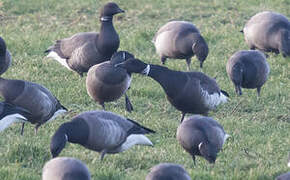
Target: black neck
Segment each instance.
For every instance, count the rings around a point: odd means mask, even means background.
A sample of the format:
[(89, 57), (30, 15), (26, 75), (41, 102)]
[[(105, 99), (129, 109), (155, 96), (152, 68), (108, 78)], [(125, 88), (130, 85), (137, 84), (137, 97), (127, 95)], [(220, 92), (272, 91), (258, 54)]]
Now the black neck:
[(66, 134), (68, 138), (68, 142), (75, 143), (83, 145), (87, 142), (88, 137), (89, 133), (89, 129), (88, 125), (82, 120), (80, 119), (76, 119), (72, 121), (64, 124), (59, 128), (59, 131)]
[(177, 95), (181, 89), (182, 88), (180, 86), (186, 81), (186, 77), (185, 73), (171, 70), (166, 67), (161, 66), (157, 65), (150, 65), (150, 70), (148, 76), (149, 76), (159, 83), (163, 88), (167, 95), (167, 96), (172, 97)]

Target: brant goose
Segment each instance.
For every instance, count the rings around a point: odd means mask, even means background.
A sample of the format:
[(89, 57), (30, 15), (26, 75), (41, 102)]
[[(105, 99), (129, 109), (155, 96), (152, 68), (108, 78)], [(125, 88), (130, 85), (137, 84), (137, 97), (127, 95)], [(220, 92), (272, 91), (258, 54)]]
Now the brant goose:
[(209, 50), (206, 42), (202, 36), (199, 31), (192, 23), (184, 21), (171, 21), (166, 24), (160, 28), (153, 39), (154, 44), (157, 52), (161, 58), (162, 65), (165, 64), (166, 59), (169, 58), (182, 59), (186, 59), (188, 70), (190, 70), (191, 57), (195, 55), (200, 62), (200, 68), (202, 68), (204, 62), (208, 55)]
[(238, 95), (242, 95), (242, 92), (241, 87), (246, 88), (257, 88), (257, 92), (259, 97), (261, 88), (266, 81), (268, 77), (270, 70), (270, 68), (266, 60), (266, 56), (261, 52), (257, 50), (242, 50), (233, 54), (228, 61), (226, 67), (227, 73), (229, 77), (232, 81), (235, 87), (236, 92)]
[(215, 163), (217, 154), (222, 148), (222, 147), (229, 135), (225, 133), (223, 127), (216, 121), (210, 117), (207, 117), (198, 115), (194, 115), (184, 120), (179, 126), (177, 130), (177, 138), (182, 147), (191, 155), (195, 165), (195, 156), (201, 156), (205, 158), (210, 163)]
[(11, 104), (4, 102), (0, 102), (0, 132), (7, 128), (8, 127), (15, 122), (27, 122), (29, 118), (32, 114), (29, 111), (18, 106), (15, 106)]
[(154, 133), (154, 131), (142, 126), (136, 122), (113, 113), (105, 111), (88, 111), (90, 112), (85, 112), (73, 118), (72, 121), (62, 124), (57, 130), (53, 136), (51, 141), (50, 148), (51, 153), (53, 157), (57, 157), (64, 147), (67, 141), (73, 143), (79, 144), (91, 150), (96, 151), (101, 153), (100, 159), (103, 160), (106, 153), (112, 154), (117, 153), (124, 151), (128, 149), (134, 145), (146, 145), (153, 146), (152, 142), (143, 134)]
[[(38, 128), (43, 124), (48, 121), (50, 121), (60, 114), (65, 112), (68, 110), (63, 106), (62, 106), (56, 97), (54, 97), (50, 91), (44, 87), (38, 84), (22, 80), (15, 80), (5, 79), (0, 77), (0, 95), (4, 98), (6, 102), (25, 109), (31, 113), (31, 116), (26, 120), (33, 124), (36, 124), (35, 129), (35, 133), (37, 133)], [(23, 133), (24, 123), (23, 121), (21, 131), (21, 136)]]
[(172, 163), (160, 163), (152, 168), (149, 174), (146, 176), (146, 180), (191, 180), (190, 176), (189, 175), (186, 171), (181, 165)]
[(209, 77), (201, 72), (184, 72), (171, 70), (165, 67), (157, 65), (147, 64), (137, 59), (130, 59), (114, 66), (121, 67), (126, 69), (128, 73), (138, 73), (146, 75), (151, 77), (161, 85), (165, 92), (170, 103), (178, 110), (182, 112), (182, 116), (181, 121), (182, 122), (186, 113), (203, 114), (207, 115), (208, 111), (214, 109), (218, 105), (227, 101), (228, 94), (224, 91), (221, 90), (215, 80), (215, 79)]
[(130, 58), (134, 58), (133, 55), (125, 51), (119, 51), (112, 56), (111, 60), (95, 65), (89, 69), (86, 80), (86, 85), (87, 91), (90, 97), (99, 103), (103, 108), (105, 110), (104, 102), (108, 102), (117, 100), (125, 93), (126, 110), (130, 112), (133, 110), (133, 107), (126, 93), (126, 92), (130, 85), (131, 79), (131, 75), (127, 73), (127, 71), (122, 68), (113, 67), (116, 64), (125, 61)]
[(258, 49), (265, 52), (273, 52), (277, 54), (282, 53), (283, 57), (290, 56), (290, 23), (288, 19), (283, 15), (278, 13), (267, 11), (262, 12), (258, 13), (252, 17), (246, 24), (242, 31), (240, 31), (244, 33), (244, 38), (250, 49), (255, 50), (253, 49)]
[(11, 57), (10, 53), (7, 49), (5, 42), (2, 38), (1, 36), (0, 39), (0, 75), (1, 75), (8, 69), (11, 64)]
[(71, 70), (76, 71), (82, 77), (83, 72), (87, 72), (91, 66), (109, 60), (114, 52), (116, 52), (119, 47), (119, 37), (113, 26), (113, 16), (116, 14), (125, 12), (119, 8), (117, 4), (112, 2), (108, 2), (102, 9), (100, 14), (100, 18), (101, 24), (100, 33), (92, 32), (86, 32), (78, 33), (69, 38), (66, 38), (61, 40), (57, 40), (55, 44), (47, 49), (45, 52), (50, 54), (46, 56), (56, 60), (64, 66)]
[(58, 157), (53, 159), (52, 159), (45, 164), (43, 168), (42, 175), (42, 180), (90, 180), (91, 176), (89, 171), (87, 167), (84, 163), (77, 159), (68, 157)]

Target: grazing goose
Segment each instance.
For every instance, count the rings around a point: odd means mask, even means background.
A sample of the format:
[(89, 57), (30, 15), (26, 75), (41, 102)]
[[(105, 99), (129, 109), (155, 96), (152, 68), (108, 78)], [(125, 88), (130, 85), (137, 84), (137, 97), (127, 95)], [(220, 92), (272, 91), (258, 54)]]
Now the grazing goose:
[(270, 68), (263, 53), (257, 50), (242, 50), (237, 52), (232, 55), (227, 63), (226, 67), (227, 73), (230, 78), (235, 86), (236, 93), (239, 95), (242, 95), (242, 91), (241, 87), (246, 88), (257, 88), (257, 92), (259, 97), (261, 88), (266, 81), (268, 77), (270, 70)]
[(87, 167), (84, 163), (77, 159), (68, 157), (58, 157), (53, 159), (52, 159), (45, 164), (43, 168), (42, 175), (42, 180), (90, 180), (91, 176), (89, 171)]
[(138, 73), (146, 75), (152, 78), (160, 84), (164, 90), (170, 103), (178, 110), (182, 112), (182, 116), (181, 121), (182, 122), (186, 113), (203, 114), (207, 114), (209, 110), (213, 109), (218, 105), (227, 101), (228, 94), (224, 91), (221, 90), (215, 80), (200, 72), (188, 72), (174, 71), (162, 66), (147, 64), (137, 59), (130, 59), (126, 61), (118, 64), (117, 63), (116, 67), (121, 67), (126, 69), (128, 73)]
[(119, 8), (117, 4), (112, 2), (108, 2), (102, 9), (100, 14), (100, 18), (101, 24), (100, 33), (92, 32), (86, 32), (78, 33), (69, 38), (66, 38), (61, 40), (57, 40), (55, 44), (47, 49), (45, 52), (50, 54), (46, 56), (56, 60), (64, 66), (71, 70), (76, 71), (82, 77), (83, 72), (87, 72), (91, 66), (109, 60), (113, 54), (119, 47), (119, 37), (113, 26), (113, 16), (116, 14), (125, 12)]
[(255, 50), (253, 49), (258, 49), (265, 52), (273, 52), (277, 54), (282, 52), (283, 57), (290, 56), (290, 21), (284, 15), (277, 13), (268, 11), (264, 11), (259, 13), (250, 18), (250, 19), (246, 24), (242, 31), (240, 31), (244, 33), (244, 38), (250, 49)]
[(12, 123), (17, 122), (27, 122), (29, 118), (32, 114), (28, 111), (18, 106), (15, 106), (11, 104), (4, 102), (0, 102), (0, 132), (2, 131), (11, 125)]
[[(25, 109), (33, 114), (26, 120), (33, 124), (36, 124), (35, 129), (35, 133), (37, 133), (38, 128), (43, 124), (48, 121), (50, 121), (60, 114), (65, 112), (68, 110), (63, 106), (62, 106), (56, 97), (54, 97), (50, 91), (44, 87), (38, 84), (22, 80), (15, 80), (5, 79), (0, 77), (0, 95), (4, 98), (6, 102)], [(21, 135), (23, 134), (24, 124), (23, 122), (21, 131)]]
[(0, 39), (0, 75), (1, 75), (8, 69), (11, 64), (11, 57), (10, 53), (7, 49), (5, 42), (2, 38), (1, 36)]
[(204, 62), (207, 57), (209, 51), (207, 43), (201, 35), (199, 31), (192, 23), (184, 21), (171, 21), (161, 27), (155, 35), (153, 41), (157, 52), (161, 58), (162, 64), (165, 64), (166, 59), (169, 58), (182, 59), (186, 59), (188, 70), (190, 70), (191, 57), (196, 55), (200, 63), (200, 68), (202, 68)]
[(282, 174), (275, 179), (277, 180), (290, 180), (290, 172)]
[(133, 109), (133, 107), (126, 93), (126, 92), (130, 85), (131, 79), (131, 75), (127, 73), (125, 69), (113, 67), (116, 64), (125, 61), (130, 58), (134, 58), (133, 55), (125, 51), (119, 51), (112, 56), (111, 60), (95, 65), (89, 69), (86, 80), (86, 86), (89, 96), (99, 103), (103, 108), (105, 110), (104, 102), (108, 102), (117, 100), (125, 93), (126, 108), (130, 113)]
[(194, 115), (184, 120), (179, 126), (177, 130), (177, 138), (182, 147), (191, 155), (195, 165), (195, 156), (201, 156), (205, 158), (210, 163), (215, 163), (217, 154), (222, 148), (222, 147), (229, 135), (225, 133), (223, 127), (216, 121), (210, 117), (207, 117), (198, 115)]
[(170, 163), (160, 163), (152, 168), (150, 172), (146, 177), (146, 180), (191, 180), (190, 176), (189, 175), (186, 171), (181, 165)]
[(50, 150), (53, 157), (57, 157), (64, 147), (67, 141), (73, 143), (79, 144), (91, 150), (96, 151), (101, 153), (100, 159), (103, 160), (106, 153), (112, 154), (122, 152), (128, 149), (134, 145), (146, 145), (153, 146), (152, 142), (143, 134), (154, 133), (154, 131), (142, 126), (136, 122), (113, 113), (106, 111), (88, 111), (90, 112), (85, 112), (73, 118), (71, 122), (67, 122), (61, 125), (57, 130), (53, 136), (51, 141)]

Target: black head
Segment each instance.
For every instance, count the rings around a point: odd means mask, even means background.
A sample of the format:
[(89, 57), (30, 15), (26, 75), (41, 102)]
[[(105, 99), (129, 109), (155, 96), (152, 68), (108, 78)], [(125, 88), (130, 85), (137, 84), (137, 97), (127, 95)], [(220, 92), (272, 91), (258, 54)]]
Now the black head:
[(148, 64), (145, 63), (138, 59), (130, 58), (132, 59), (130, 59), (126, 61), (115, 65), (115, 67), (118, 67), (126, 69), (128, 73), (140, 73), (142, 74), (146, 68)]
[(201, 35), (198, 34), (197, 36), (198, 36), (196, 41), (193, 45), (192, 48), (193, 52), (196, 56), (197, 58), (200, 62), (200, 68), (204, 67), (203, 66), (203, 63), (207, 57), (209, 52), (209, 49), (207, 44)]
[(63, 130), (63, 126), (64, 124), (60, 126), (60, 127), (53, 136), (51, 142), (50, 147), (50, 151), (53, 158), (57, 157), (65, 146), (67, 141), (68, 141), (68, 137)]
[(5, 56), (6, 54), (6, 44), (3, 38), (1, 36), (0, 39), (0, 56)]
[(105, 4), (101, 10), (100, 17), (107, 16), (111, 17), (112, 16), (119, 13), (124, 13), (125, 11), (119, 8), (119, 7), (116, 3), (112, 2), (108, 2), (110, 3)]
[(123, 62), (131, 58), (134, 58), (134, 55), (126, 51), (119, 51), (115, 53), (112, 55), (110, 62), (111, 60), (111, 63), (115, 65), (116, 64), (122, 63)]
[(205, 158), (209, 163), (215, 163), (217, 156), (218, 150), (217, 146), (214, 145), (208, 142), (201, 142), (199, 145), (199, 149), (201, 156)]

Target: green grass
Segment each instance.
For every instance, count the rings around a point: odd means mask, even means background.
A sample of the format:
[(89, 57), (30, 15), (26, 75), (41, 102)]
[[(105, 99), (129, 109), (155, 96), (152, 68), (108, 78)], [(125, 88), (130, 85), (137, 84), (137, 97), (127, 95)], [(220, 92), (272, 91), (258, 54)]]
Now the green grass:
[[(146, 126), (156, 130), (157, 134), (148, 136), (155, 143), (155, 148), (137, 146), (125, 152), (115, 155), (107, 155), (103, 162), (99, 162), (99, 154), (88, 150), (78, 145), (68, 144), (60, 155), (65, 156), (75, 157), (86, 163), (94, 179), (107, 180), (111, 179), (134, 180), (144, 179), (151, 167), (161, 162), (182, 163), (193, 179), (274, 179), (278, 174), (289, 171), (286, 166), (287, 155), (290, 150), (290, 100), (289, 96), (290, 82), (290, 58), (285, 59), (280, 55), (270, 54), (268, 60), (271, 70), (269, 79), (262, 89), (261, 97), (257, 99), (255, 90), (244, 90), (243, 96), (239, 97), (235, 95), (234, 88), (225, 71), (225, 65), (229, 57), (237, 50), (248, 49), (240, 31), (247, 20), (256, 13), (265, 10), (277, 11), (290, 18), (290, 0), (265, 0), (251, 1), (203, 0), (205, 1), (189, 0), (178, 1), (172, 0), (152, 0), (142, 1), (128, 0), (118, 1), (119, 6), (126, 10), (125, 14), (117, 16), (113, 21), (121, 41), (120, 50), (127, 50), (143, 61), (156, 64), (161, 64), (151, 41), (157, 29), (170, 20), (174, 19), (191, 21), (198, 27), (208, 43), (210, 50), (209, 56), (205, 62), (203, 72), (212, 77), (217, 76), (217, 80), (220, 86), (230, 93), (231, 98), (230, 102), (219, 107), (216, 112), (211, 112), (210, 116), (219, 121), (231, 136), (220, 153), (214, 167), (201, 158), (197, 159), (197, 166), (193, 166), (192, 158), (181, 148), (176, 139), (176, 131), (180, 117), (180, 112), (174, 109), (166, 99), (163, 91), (158, 83), (149, 78), (134, 74), (132, 84), (128, 94), (135, 108), (131, 114), (125, 111), (124, 102), (124, 96), (116, 102), (106, 104), (108, 110), (136, 120)], [(57, 127), (80, 112), (102, 108), (87, 96), (85, 85), (85, 78), (81, 78), (75, 73), (69, 71), (55, 61), (44, 59), (43, 51), (57, 39), (68, 37), (75, 33), (85, 31), (98, 31), (100, 24), (97, 18), (100, 7), (107, 1), (79, 0), (65, 0), (61, 1), (53, 0), (42, 1), (34, 0), (1, 0), (0, 5), (0, 34), (5, 40), (13, 56), (13, 66), (2, 76), (6, 78), (23, 79), (39, 83), (51, 90), (71, 112), (50, 123), (43, 125), (35, 137), (33, 127), (30, 123), (25, 126), (24, 136), (20, 136), (20, 124), (14, 124), (0, 134), (0, 179), (35, 180), (40, 179), (43, 164), (50, 159), (49, 147), (50, 139)], [(166, 66), (176, 70), (186, 70), (186, 63), (182, 60), (168, 60)], [(194, 57), (191, 65), (193, 69), (199, 70), (199, 63)]]

